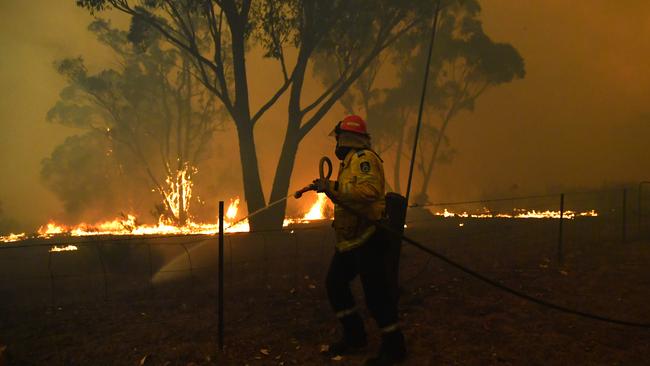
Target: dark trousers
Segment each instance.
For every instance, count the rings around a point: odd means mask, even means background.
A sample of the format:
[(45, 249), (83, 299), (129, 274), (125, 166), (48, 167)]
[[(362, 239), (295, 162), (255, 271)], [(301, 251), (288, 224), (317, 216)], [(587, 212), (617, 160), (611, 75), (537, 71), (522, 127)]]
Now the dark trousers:
[(361, 246), (343, 253), (336, 252), (331, 261), (326, 282), (328, 297), (332, 308), (336, 313), (340, 313), (353, 310), (355, 306), (353, 295), (350, 288), (350, 282), (359, 274), (362, 285), (368, 310), (381, 329), (396, 325), (398, 320), (398, 305), (394, 274), (393, 263), (397, 263), (391, 257), (392, 253), (388, 244), (381, 234), (377, 233)]

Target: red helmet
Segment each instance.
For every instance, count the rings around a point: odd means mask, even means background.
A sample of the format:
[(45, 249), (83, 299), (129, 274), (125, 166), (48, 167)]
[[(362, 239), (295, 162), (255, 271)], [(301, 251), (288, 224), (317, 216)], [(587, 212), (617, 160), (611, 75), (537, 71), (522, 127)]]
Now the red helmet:
[(329, 135), (335, 135), (341, 131), (346, 131), (366, 135), (368, 135), (367, 130), (366, 122), (360, 116), (356, 115), (350, 115), (345, 117), (342, 121), (339, 122), (335, 128)]

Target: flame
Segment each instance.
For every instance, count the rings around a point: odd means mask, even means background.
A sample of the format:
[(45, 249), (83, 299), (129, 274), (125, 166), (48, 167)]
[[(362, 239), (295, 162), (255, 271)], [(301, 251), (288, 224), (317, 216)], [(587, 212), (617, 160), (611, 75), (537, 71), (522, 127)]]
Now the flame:
[(597, 217), (598, 215), (598, 213), (594, 210), (592, 208), (592, 210), (584, 212), (579, 213), (579, 216), (586, 217)]
[(285, 218), (283, 222), (283, 228), (293, 224), (305, 224), (309, 223), (313, 221), (318, 221), (327, 219), (332, 217), (328, 217), (327, 211), (331, 204), (327, 199), (326, 194), (322, 193), (318, 193), (316, 201), (312, 205), (306, 213), (300, 218)]
[(55, 245), (48, 251), (51, 252), (57, 252), (74, 251), (78, 250), (77, 246), (73, 245), (68, 245), (64, 247), (62, 246), (60, 247)]
[(232, 220), (236, 218), (240, 202), (240, 200), (238, 196), (235, 200), (230, 199), (230, 203), (225, 214), (225, 218)]
[(166, 191), (163, 191), (165, 198), (164, 202), (176, 219), (180, 221), (181, 217), (185, 215), (189, 217), (189, 211), (192, 195), (193, 182), (190, 178), (191, 174), (196, 173), (197, 169), (187, 164), (183, 168), (177, 171), (175, 176), (170, 174), (166, 179), (166, 182), (168, 187)]
[[(213, 235), (219, 232), (218, 218), (214, 223), (199, 223), (194, 221), (189, 211), (193, 185), (191, 176), (198, 171), (187, 164), (184, 168), (171, 175), (166, 179), (167, 187), (163, 190), (164, 204), (169, 211), (159, 217), (157, 224), (140, 224), (135, 214), (127, 214), (115, 219), (93, 224), (84, 223), (68, 226), (51, 221), (38, 229), (36, 237), (47, 238), (66, 235), (76, 237), (106, 235), (118, 236), (123, 235), (135, 236), (140, 235)], [(458, 212), (451, 212), (446, 208), (441, 212), (430, 211), (435, 215), (448, 218), (452, 217), (469, 218), (560, 218), (560, 211), (542, 211), (515, 209), (510, 213), (494, 213), (485, 208), (476, 213)], [(331, 204), (324, 193), (319, 193), (307, 212), (301, 218), (284, 218), (283, 227), (295, 224), (302, 224), (329, 218)], [(231, 199), (224, 218), (224, 231), (228, 233), (243, 232), (250, 232), (250, 227), (248, 219), (238, 219), (240, 201), (239, 196)], [(598, 216), (597, 211), (592, 210), (584, 212), (564, 211), (563, 219), (573, 219), (577, 217), (591, 217)], [(0, 242), (14, 242), (29, 238), (25, 233), (0, 236)], [(52, 247), (51, 252), (77, 250), (73, 245), (61, 248), (56, 246)]]
[[(162, 216), (158, 223), (153, 225), (139, 224), (135, 215), (129, 214), (121, 218), (93, 224), (83, 223), (72, 226), (63, 225), (52, 221), (38, 229), (38, 238), (49, 238), (62, 235), (76, 236), (119, 235), (185, 235), (189, 234), (206, 235), (213, 235), (219, 232), (218, 220), (214, 223), (197, 223), (190, 219), (182, 226), (169, 223)], [(224, 231), (230, 233), (251, 231), (248, 219), (237, 221), (240, 202), (240, 197), (231, 199), (224, 218)], [(301, 219), (286, 219), (283, 226), (288, 226), (289, 224), (305, 222)], [(313, 205), (320, 207), (324, 205), (324, 200), (320, 199)]]
[(581, 217), (597, 217), (598, 214), (595, 210), (591, 210), (583, 212), (578, 212), (570, 210), (564, 211), (565, 212), (546, 210), (544, 211), (530, 210), (515, 208), (512, 213), (494, 213), (485, 208), (479, 213), (470, 214), (465, 211), (456, 213), (452, 212), (445, 208), (442, 212), (436, 211), (430, 211), (436, 216), (441, 216), (447, 218), (453, 217), (462, 218), (498, 218), (521, 219), (531, 218), (536, 219), (557, 219), (561, 218), (571, 220), (578, 216)]
[[(92, 224), (82, 223), (72, 226), (68, 226), (51, 222), (38, 230), (38, 237), (43, 238), (49, 238), (59, 235), (82, 236), (113, 235), (119, 236), (124, 235), (181, 235), (194, 234), (211, 235), (219, 232), (219, 227), (218, 223), (197, 223), (190, 220), (185, 225), (181, 226), (169, 224), (162, 217), (156, 225), (138, 224), (135, 215), (128, 214), (125, 218)], [(228, 209), (228, 216), (229, 220), (224, 221), (225, 232), (245, 232), (249, 231), (249, 227), (248, 220), (237, 222), (233, 225), (231, 220), (236, 216), (239, 199), (237, 197)]]
[[(94, 224), (82, 223), (72, 226), (67, 226), (51, 221), (46, 225), (39, 228), (36, 235), (41, 238), (49, 238), (59, 235), (82, 236), (111, 235), (177, 235), (196, 234), (211, 235), (219, 232), (219, 223), (195, 223), (189, 213), (193, 184), (190, 176), (197, 172), (196, 168), (186, 165), (174, 175), (168, 176), (166, 180), (167, 188), (163, 190), (164, 200), (163, 204), (174, 217), (164, 214), (160, 216), (157, 224), (150, 225), (137, 223), (137, 217), (133, 214), (128, 214), (120, 218)], [(248, 220), (236, 221), (240, 198), (231, 199), (224, 222), (225, 232), (246, 232), (250, 230)]]
[(321, 220), (325, 219), (325, 212), (327, 200), (326, 194), (322, 193), (318, 193), (316, 202), (312, 205), (308, 212), (303, 216), (302, 220)]
[[(212, 235), (219, 233), (218, 219), (216, 223), (197, 223), (190, 220), (183, 226), (169, 224), (162, 217), (156, 225), (137, 224), (136, 215), (128, 214), (122, 218), (93, 224), (82, 223), (72, 226), (68, 226), (51, 222), (38, 229), (38, 238), (49, 238), (60, 235), (79, 236), (114, 235), (185, 235), (189, 234)], [(512, 213), (494, 213), (485, 208), (481, 211), (476, 213), (460, 212), (453, 212), (446, 208), (441, 211), (431, 211), (434, 215), (446, 218), (477, 218), (482, 219), (497, 218), (520, 219), (560, 219), (560, 211), (543, 211), (519, 209), (514, 209)], [(327, 219), (326, 211), (328, 207), (328, 202), (325, 194), (319, 194), (316, 200), (301, 218), (286, 218), (283, 222), (283, 227), (295, 224), (303, 224), (315, 221)], [(250, 226), (248, 218), (237, 222), (240, 200), (238, 197), (231, 200), (225, 214), (224, 228), (226, 233), (245, 232), (250, 232)], [(564, 212), (562, 218), (569, 220), (579, 217), (597, 217), (598, 213), (594, 210), (579, 212), (569, 210)], [(1, 242), (11, 242), (26, 239), (25, 233), (0, 237)]]
[(37, 232), (38, 232), (39, 236), (44, 237), (50, 237), (50, 236), (64, 233), (66, 231), (65, 227), (59, 225), (52, 221), (51, 221), (44, 227), (40, 227)]
[(11, 233), (8, 235), (4, 236), (0, 236), (0, 242), (8, 243), (23, 240), (26, 238), (26, 234), (22, 233), (18, 234)]
[[(132, 236), (139, 235), (212, 235), (219, 232), (219, 224), (218, 219), (213, 223), (203, 223), (195, 222), (189, 212), (193, 186), (191, 178), (193, 174), (197, 173), (197, 169), (186, 164), (183, 168), (168, 176), (166, 180), (167, 187), (161, 189), (164, 198), (162, 202), (167, 211), (159, 217), (157, 224), (143, 224), (139, 223), (135, 214), (127, 214), (115, 219), (92, 224), (84, 222), (70, 226), (51, 221), (37, 230), (36, 238), (50, 238), (63, 235), (77, 237), (107, 235), (119, 236), (124, 235)], [(224, 231), (230, 233), (251, 231), (248, 219), (237, 219), (241, 200), (238, 196), (231, 200), (224, 217)], [(326, 219), (327, 198), (325, 194), (319, 194), (308, 212), (301, 218), (286, 218), (283, 223), (284, 227), (293, 224), (309, 223), (311, 221)], [(0, 236), (0, 242), (11, 242), (26, 239), (25, 233)]]

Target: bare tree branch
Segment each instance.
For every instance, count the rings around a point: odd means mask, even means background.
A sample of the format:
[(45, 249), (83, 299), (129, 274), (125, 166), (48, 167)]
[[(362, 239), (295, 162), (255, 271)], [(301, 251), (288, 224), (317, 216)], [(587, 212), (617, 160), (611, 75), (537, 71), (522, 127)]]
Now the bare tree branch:
[(256, 123), (267, 110), (275, 104), (277, 100), (281, 97), (291, 84), (291, 79), (286, 79), (283, 84), (269, 100), (263, 105), (260, 108), (254, 115), (251, 119), (251, 125), (255, 125)]

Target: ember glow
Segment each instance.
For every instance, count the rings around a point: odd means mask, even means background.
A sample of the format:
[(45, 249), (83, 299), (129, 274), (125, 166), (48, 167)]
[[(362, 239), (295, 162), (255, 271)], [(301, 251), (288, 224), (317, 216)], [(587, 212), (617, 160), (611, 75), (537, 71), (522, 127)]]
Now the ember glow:
[(598, 213), (594, 210), (591, 210), (583, 212), (577, 212), (569, 210), (565, 211), (561, 216), (561, 211), (554, 211), (548, 210), (542, 211), (530, 210), (515, 208), (512, 213), (498, 213), (492, 212), (485, 208), (480, 212), (476, 213), (469, 213), (465, 211), (461, 212), (452, 212), (445, 208), (442, 212), (430, 210), (433, 215), (449, 218), (453, 217), (464, 218), (481, 218), (479, 219), (496, 218), (523, 219), (558, 219), (562, 216), (563, 219), (571, 220), (577, 217), (597, 217)]
[(48, 251), (51, 252), (59, 252), (74, 251), (78, 250), (77, 246), (73, 245), (62, 246), (60, 247), (55, 245)]

